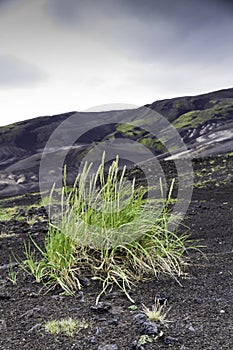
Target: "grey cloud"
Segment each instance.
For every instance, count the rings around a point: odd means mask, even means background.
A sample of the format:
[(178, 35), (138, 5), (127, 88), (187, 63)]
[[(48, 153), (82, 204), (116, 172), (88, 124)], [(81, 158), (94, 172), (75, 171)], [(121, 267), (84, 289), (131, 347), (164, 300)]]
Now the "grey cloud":
[(8, 4), (16, 1), (17, 0), (0, 0), (0, 6)]
[(233, 30), (232, 13), (233, 7), (228, 1), (208, 0), (204, 1), (198, 0), (178, 0), (174, 1), (168, 0), (99, 0), (97, 7), (96, 0), (48, 0), (50, 11), (55, 18), (62, 23), (77, 29), (101, 42), (105, 43), (110, 49), (114, 49), (133, 60), (137, 60), (145, 62), (155, 62), (160, 60), (182, 64), (188, 61), (208, 63), (210, 58), (217, 61), (223, 59), (226, 54), (233, 56), (231, 40)]
[(36, 66), (32, 64), (18, 58), (12, 55), (0, 55), (0, 87), (9, 88), (27, 87), (33, 86), (38, 83), (46, 79), (47, 75)]
[(201, 16), (212, 12), (213, 5), (221, 4), (221, 2), (214, 0), (206, 0), (204, 3), (200, 0), (174, 0), (176, 1), (168, 0), (126, 0), (98, 0), (98, 7), (96, 1), (97, 0), (69, 0), (65, 1), (61, 0), (47, 0), (51, 12), (61, 20), (67, 21), (70, 25), (75, 23), (79, 24), (81, 20), (82, 22), (86, 21), (94, 15), (92, 14), (105, 16), (108, 15), (109, 19), (124, 18), (136, 18), (146, 20), (154, 19), (158, 17), (165, 18), (173, 18), (185, 20), (192, 18), (196, 15)]
[(48, 8), (51, 14), (55, 16), (59, 20), (65, 24), (72, 25), (83, 26), (89, 24), (96, 19), (101, 18), (106, 18), (106, 16), (113, 17), (118, 15), (122, 16), (122, 11), (121, 0), (117, 1), (115, 0), (102, 0), (98, 1), (98, 7), (95, 0), (69, 0), (65, 1), (61, 0), (48, 0)]
[(0, 0), (0, 9), (1, 11), (8, 8), (13, 5), (15, 4), (19, 5), (20, 2), (23, 2), (23, 0)]

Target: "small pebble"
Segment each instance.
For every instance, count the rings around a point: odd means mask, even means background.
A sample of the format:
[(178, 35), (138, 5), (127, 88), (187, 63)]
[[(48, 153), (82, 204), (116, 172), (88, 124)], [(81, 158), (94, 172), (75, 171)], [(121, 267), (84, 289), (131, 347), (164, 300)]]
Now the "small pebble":
[(31, 328), (28, 330), (28, 333), (31, 333), (41, 327), (41, 324), (39, 323), (37, 324), (36, 324)]
[(143, 313), (139, 313), (135, 315), (133, 316), (135, 317), (133, 317), (136, 324), (140, 325), (147, 320), (147, 316)]
[(6, 325), (6, 321), (2, 319), (0, 319), (0, 332), (6, 330), (7, 326)]
[(108, 344), (104, 345), (100, 345), (97, 350), (118, 350), (118, 346), (115, 344)]
[(103, 313), (108, 312), (111, 308), (111, 304), (107, 303), (99, 302), (97, 305), (93, 306), (91, 306), (91, 310), (93, 310), (95, 312), (99, 313)]
[(96, 344), (96, 339), (93, 335), (89, 340), (90, 343), (92, 344)]
[(108, 321), (108, 324), (118, 325), (119, 321), (119, 317), (115, 317), (111, 319)]
[(134, 342), (133, 340), (132, 346), (131, 344), (130, 350), (145, 350), (145, 348), (141, 343), (140, 345), (136, 339)]
[(84, 296), (84, 295), (83, 291), (79, 291), (76, 296), (76, 297), (80, 302), (84, 302), (85, 301)]
[(163, 342), (167, 345), (172, 345), (177, 346), (175, 345), (180, 345), (180, 341), (178, 339), (171, 337), (165, 337), (163, 340)]
[(11, 296), (7, 294), (0, 294), (0, 300), (7, 300), (11, 299)]
[(158, 328), (156, 324), (157, 323), (155, 323), (151, 321), (146, 321), (142, 323), (140, 329), (140, 333), (142, 334), (149, 335), (153, 335), (158, 333)]

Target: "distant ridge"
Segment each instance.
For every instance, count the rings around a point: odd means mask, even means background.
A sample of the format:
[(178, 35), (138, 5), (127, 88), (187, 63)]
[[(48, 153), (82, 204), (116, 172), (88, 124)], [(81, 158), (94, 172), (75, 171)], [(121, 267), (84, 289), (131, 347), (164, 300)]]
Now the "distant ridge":
[[(187, 147), (187, 152), (176, 151), (172, 158), (198, 158), (229, 153), (233, 151), (233, 87), (195, 96), (188, 96), (159, 100), (145, 106), (159, 113), (167, 119), (178, 131)], [(38, 173), (42, 152), (50, 136), (58, 125), (77, 112), (70, 112), (57, 115), (40, 117), (0, 127), (0, 197), (10, 193), (13, 195), (24, 190), (38, 188)], [(82, 158), (83, 153), (93, 145), (104, 140), (118, 138), (129, 138), (142, 144), (151, 149), (155, 156), (165, 159), (171, 159), (164, 145), (145, 130), (133, 129), (129, 125), (105, 124), (87, 132), (77, 141), (76, 146), (69, 155), (69, 160), (78, 163)], [(97, 117), (102, 113), (109, 115), (113, 112), (90, 112)], [(79, 114), (84, 118), (88, 117), (89, 112)]]

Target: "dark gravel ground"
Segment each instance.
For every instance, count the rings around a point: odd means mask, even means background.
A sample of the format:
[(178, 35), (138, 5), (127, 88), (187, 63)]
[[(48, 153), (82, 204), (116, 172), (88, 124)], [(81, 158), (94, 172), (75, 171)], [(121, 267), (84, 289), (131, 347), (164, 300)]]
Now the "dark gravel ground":
[[(191, 202), (184, 223), (190, 228), (191, 238), (201, 240), (203, 254), (197, 251), (190, 251), (191, 265), (187, 268), (188, 276), (179, 279), (179, 283), (167, 277), (162, 277), (147, 283), (141, 283), (131, 291), (137, 310), (129, 308), (132, 304), (122, 293), (116, 290), (102, 298), (102, 303), (95, 309), (95, 299), (100, 289), (98, 283), (91, 281), (74, 297), (61, 295), (59, 288), (44, 295), (39, 293), (41, 285), (35, 283), (32, 277), (24, 274), (16, 264), (14, 268), (18, 282), (14, 285), (8, 279), (10, 270), (8, 265), (11, 257), (24, 258), (24, 240), (28, 241), (29, 233), (38, 242), (42, 242), (47, 226), (46, 214), (43, 208), (34, 208), (25, 214), (22, 207), (39, 198), (35, 196), (28, 196), (18, 199), (1, 201), (2, 207), (18, 205), (24, 220), (18, 221), (13, 219), (0, 222), (0, 350), (17, 349), (55, 350), (62, 349), (119, 350), (141, 349), (218, 350), (233, 350), (233, 309), (232, 305), (233, 295), (233, 238), (232, 234), (233, 220), (233, 185), (231, 181), (233, 177), (232, 159), (225, 161), (220, 157), (213, 160), (195, 162), (196, 184)], [(71, 337), (63, 335), (51, 335), (45, 332), (44, 323), (49, 320), (68, 317), (82, 318), (91, 323), (90, 327)], [(164, 298), (171, 309), (167, 316), (169, 322), (164, 325), (158, 324), (158, 331), (154, 325), (140, 322), (141, 303), (151, 308), (156, 296), (162, 304)], [(140, 337), (149, 333), (147, 344), (139, 345)]]

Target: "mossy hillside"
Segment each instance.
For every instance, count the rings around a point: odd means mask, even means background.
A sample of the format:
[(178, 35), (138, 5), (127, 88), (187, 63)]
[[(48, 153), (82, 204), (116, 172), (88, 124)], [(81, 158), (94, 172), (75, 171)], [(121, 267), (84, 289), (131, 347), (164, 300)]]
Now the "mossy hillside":
[[(209, 122), (214, 123), (219, 122), (223, 124), (233, 120), (233, 88), (223, 90), (197, 96), (189, 96), (157, 101), (147, 106), (148, 108), (157, 112), (162, 115), (177, 128), (179, 132), (184, 133), (188, 129), (192, 129), (204, 126)], [(68, 112), (60, 115), (41, 117), (5, 126), (0, 128), (0, 142), (1, 146), (0, 153), (0, 159), (4, 159), (30, 155), (35, 152), (44, 148), (49, 137), (61, 122), (76, 112)], [(149, 119), (143, 117), (143, 111), (139, 120), (132, 120), (131, 126), (129, 123), (121, 124), (101, 125), (94, 130), (90, 130), (76, 142), (80, 143), (93, 145), (96, 142), (100, 142), (106, 140), (113, 140), (117, 138), (127, 138), (138, 142), (146, 146), (155, 154), (161, 154), (167, 151), (163, 144), (166, 143), (166, 140), (158, 140), (149, 132), (154, 122), (153, 118)]]
[(3, 133), (4, 133), (15, 128), (16, 124), (12, 124), (8, 125), (0, 127), (0, 132)]
[(13, 144), (14, 146), (16, 136), (20, 134), (21, 130), (19, 129), (21, 128), (16, 125), (18, 124), (11, 124), (13, 125), (9, 125), (1, 127), (0, 128), (0, 143), (4, 143), (2, 142), (9, 144)]
[[(196, 128), (200, 127), (209, 121), (228, 121), (233, 118), (233, 98), (202, 100), (200, 100), (198, 104), (197, 101), (190, 101), (183, 98), (176, 99), (172, 102), (168, 100), (167, 104), (172, 105), (168, 114), (164, 113), (164, 114), (169, 120), (169, 113), (173, 110), (173, 114), (178, 115), (172, 123), (176, 129), (184, 131), (184, 130)], [(160, 154), (167, 151), (163, 144), (163, 140), (157, 140), (154, 136), (144, 129), (139, 127), (141, 125), (145, 125), (145, 120), (138, 120), (130, 124), (117, 124), (115, 132), (111, 133), (107, 138), (112, 140), (118, 137), (128, 138), (141, 143), (156, 153)], [(153, 119), (146, 121), (146, 126), (150, 127), (153, 123)], [(196, 105), (201, 109), (195, 109)], [(190, 110), (183, 113), (181, 112), (187, 110)]]
[[(153, 119), (149, 119), (145, 120), (141, 119), (142, 120), (138, 119), (131, 124), (127, 123), (120, 123), (115, 125), (115, 131), (108, 135), (108, 136), (104, 138), (108, 140), (113, 140), (117, 138), (125, 138), (130, 139), (134, 141), (136, 141), (147, 147), (156, 153), (160, 154), (161, 153), (166, 152), (166, 149), (162, 142), (162, 141), (159, 140), (153, 135), (148, 131), (150, 127), (153, 123)], [(145, 125), (146, 129), (146, 130), (140, 126)]]
[(201, 125), (210, 120), (226, 120), (233, 119), (233, 99), (227, 99), (227, 101), (211, 101), (213, 105), (211, 108), (209, 108), (202, 110), (194, 110), (181, 115), (173, 122), (173, 124), (177, 129), (181, 129), (196, 128)]

